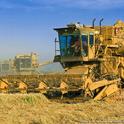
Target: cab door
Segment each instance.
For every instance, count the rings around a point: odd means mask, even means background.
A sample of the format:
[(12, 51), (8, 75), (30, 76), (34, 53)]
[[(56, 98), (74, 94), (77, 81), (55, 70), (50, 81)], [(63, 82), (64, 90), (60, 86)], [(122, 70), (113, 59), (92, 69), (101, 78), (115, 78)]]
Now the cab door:
[(87, 61), (91, 59), (94, 59), (95, 55), (95, 38), (94, 33), (90, 32), (85, 32), (87, 33), (83, 33), (82, 36), (82, 52), (81, 52), (85, 62), (86, 61)]
[(88, 40), (89, 38), (88, 49), (88, 59), (94, 59), (95, 55), (95, 37), (94, 33), (89, 32), (91, 33), (89, 33), (89, 37)]

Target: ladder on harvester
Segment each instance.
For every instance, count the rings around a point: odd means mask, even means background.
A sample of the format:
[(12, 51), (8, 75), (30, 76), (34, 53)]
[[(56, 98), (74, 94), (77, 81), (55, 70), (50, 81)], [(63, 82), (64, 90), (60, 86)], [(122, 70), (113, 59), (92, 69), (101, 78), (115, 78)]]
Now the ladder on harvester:
[[(102, 61), (105, 61), (103, 62), (102, 64), (106, 70), (109, 75), (109, 70), (111, 70), (111, 72), (116, 73), (116, 69), (115, 71), (110, 63), (109, 65), (109, 59), (111, 58), (109, 57), (112, 57), (107, 55), (107, 51), (110, 46), (111, 45), (106, 45), (100, 44), (96, 53), (96, 58)], [(106, 62), (108, 62), (107, 64), (105, 63), (103, 63)], [(106, 60), (107, 60), (108, 61), (106, 61)]]
[(59, 42), (55, 37), (55, 56), (60, 55), (60, 49), (58, 48), (59, 44)]
[(100, 44), (98, 47), (98, 49), (96, 53), (96, 58), (104, 58), (104, 56), (106, 53), (108, 46), (106, 45)]

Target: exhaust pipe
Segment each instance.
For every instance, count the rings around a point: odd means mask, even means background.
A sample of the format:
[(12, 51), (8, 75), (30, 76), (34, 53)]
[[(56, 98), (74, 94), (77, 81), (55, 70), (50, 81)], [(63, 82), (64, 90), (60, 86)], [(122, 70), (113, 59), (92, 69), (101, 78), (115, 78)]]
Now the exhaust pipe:
[(96, 19), (95, 17), (92, 22), (92, 27), (94, 28), (95, 27), (95, 23)]
[(102, 32), (102, 30), (101, 25), (102, 27), (102, 21), (105, 19), (102, 18), (99, 23), (100, 29), (100, 36)]

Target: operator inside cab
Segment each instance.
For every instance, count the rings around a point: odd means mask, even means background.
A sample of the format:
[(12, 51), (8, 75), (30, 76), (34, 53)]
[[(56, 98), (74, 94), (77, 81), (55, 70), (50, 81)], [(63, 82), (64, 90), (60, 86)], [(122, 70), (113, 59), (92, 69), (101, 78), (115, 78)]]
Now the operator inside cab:
[(60, 35), (59, 38), (60, 42), (61, 56), (80, 56), (81, 50), (80, 36), (78, 35)]
[(70, 45), (70, 49), (71, 55), (75, 56), (79, 56), (80, 54), (81, 47), (80, 42), (79, 36), (75, 36), (77, 37), (72, 37), (71, 40)]

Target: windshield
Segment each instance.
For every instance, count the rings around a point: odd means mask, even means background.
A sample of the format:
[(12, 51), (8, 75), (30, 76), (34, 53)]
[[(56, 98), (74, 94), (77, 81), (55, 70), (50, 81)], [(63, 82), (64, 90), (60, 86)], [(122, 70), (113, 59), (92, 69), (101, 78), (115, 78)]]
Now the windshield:
[(80, 56), (80, 50), (81, 52), (80, 48), (81, 50), (80, 43), (80, 39), (79, 35), (61, 35), (59, 36), (60, 46), (61, 56)]

